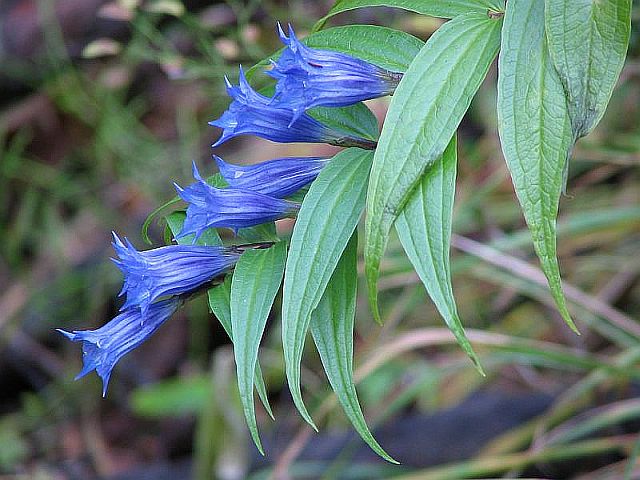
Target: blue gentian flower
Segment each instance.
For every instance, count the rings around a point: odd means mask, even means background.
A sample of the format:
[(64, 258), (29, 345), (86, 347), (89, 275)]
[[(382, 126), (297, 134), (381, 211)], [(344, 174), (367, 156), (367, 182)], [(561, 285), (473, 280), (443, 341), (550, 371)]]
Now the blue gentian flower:
[(126, 294), (127, 298), (121, 310), (125, 310), (135, 306), (140, 308), (144, 315), (156, 299), (166, 296), (181, 295), (195, 290), (232, 267), (239, 260), (240, 252), (236, 249), (218, 246), (172, 245), (140, 252), (125, 238), (124, 244), (114, 232), (113, 246), (119, 258), (113, 260), (124, 274), (124, 283), (120, 295)]
[(105, 397), (110, 376), (115, 364), (126, 354), (140, 345), (149, 337), (167, 320), (173, 315), (182, 302), (181, 297), (173, 297), (151, 304), (145, 315), (139, 308), (130, 308), (122, 312), (102, 327), (95, 330), (88, 330), (68, 332), (60, 329), (58, 331), (74, 342), (82, 342), (83, 358), (83, 367), (81, 372), (74, 378), (78, 379), (95, 370), (102, 380), (103, 384), (103, 395)]
[(280, 143), (327, 143), (342, 146), (358, 146), (371, 149), (375, 148), (375, 142), (361, 138), (355, 138), (321, 123), (307, 114), (299, 114), (294, 117), (294, 113), (290, 107), (282, 106), (272, 98), (267, 97), (253, 90), (240, 67), (239, 86), (232, 86), (226, 77), (227, 91), (233, 100), (228, 109), (216, 120), (208, 123), (223, 129), (222, 135), (212, 146), (218, 146), (230, 139), (240, 135), (249, 134)]
[(215, 155), (213, 157), (217, 163), (220, 173), (230, 187), (248, 190), (258, 193), (278, 198), (288, 197), (313, 181), (330, 159), (325, 158), (313, 157), (299, 158), (301, 157), (276, 159), (252, 165), (237, 165), (225, 162), (222, 158)]
[(401, 73), (392, 72), (365, 61), (340, 52), (310, 48), (299, 41), (290, 24), (288, 38), (278, 23), (279, 37), (286, 47), (277, 61), (272, 61), (272, 68), (266, 72), (277, 80), (275, 98), (284, 105), (288, 105), (294, 113), (295, 119), (306, 110), (316, 106), (337, 107), (351, 105), (361, 101), (388, 95), (393, 93), (402, 77)]
[(196, 240), (207, 228), (218, 227), (232, 228), (236, 233), (239, 228), (245, 228), (287, 217), (296, 214), (300, 207), (300, 204), (276, 198), (249, 190), (230, 188), (219, 189), (211, 186), (203, 180), (194, 163), (192, 172), (196, 182), (183, 189), (179, 185), (175, 185), (178, 195), (189, 204), (187, 208), (187, 216), (181, 232), (176, 238), (181, 238), (194, 234)]

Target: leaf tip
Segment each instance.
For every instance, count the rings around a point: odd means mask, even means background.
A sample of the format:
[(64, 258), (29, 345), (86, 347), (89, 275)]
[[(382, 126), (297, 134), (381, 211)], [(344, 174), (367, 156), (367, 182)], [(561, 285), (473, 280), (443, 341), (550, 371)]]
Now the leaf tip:
[(290, 383), (290, 391), (291, 391), (294, 403), (298, 411), (304, 420), (317, 432), (319, 431), (307, 409), (302, 398), (302, 396), (299, 385), (299, 381), (292, 384), (298, 386), (291, 389), (292, 383)]
[(257, 449), (262, 456), (265, 456), (264, 448), (263, 447), (258, 433), (257, 428), (254, 424), (250, 429), (250, 433), (254, 443)]
[(274, 420), (275, 422), (275, 417), (271, 408), (268, 402), (263, 404), (264, 407), (266, 412), (273, 422)]
[[(562, 318), (567, 325), (575, 334), (580, 336), (581, 334), (579, 330), (574, 322), (568, 309), (566, 303), (565, 298), (561, 290), (560, 293), (553, 295), (559, 312)], [(556, 292), (551, 291), (555, 294)]]
[(581, 336), (581, 333), (575, 324), (568, 312), (562, 312), (563, 313), (562, 315), (565, 322), (569, 327), (576, 335)]

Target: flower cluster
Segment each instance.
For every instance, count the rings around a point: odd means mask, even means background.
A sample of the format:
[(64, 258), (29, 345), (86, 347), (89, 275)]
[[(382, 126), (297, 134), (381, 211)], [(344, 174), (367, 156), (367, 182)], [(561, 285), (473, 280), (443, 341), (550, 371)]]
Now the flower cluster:
[[(113, 246), (118, 258), (112, 260), (125, 276), (120, 296), (127, 296), (118, 315), (104, 326), (95, 330), (60, 332), (72, 341), (82, 343), (83, 367), (76, 379), (94, 370), (102, 378), (104, 395), (113, 367), (123, 356), (141, 344), (172, 316), (187, 299), (210, 286), (213, 281), (233, 268), (243, 251), (249, 248), (265, 248), (271, 244), (223, 246), (204, 246), (196, 243), (204, 232), (213, 228), (228, 228), (234, 231), (297, 215), (300, 204), (287, 199), (315, 180), (329, 160), (324, 158), (280, 158), (247, 167), (231, 164), (214, 155), (220, 174), (228, 186), (220, 188), (203, 179), (194, 163), (193, 174), (195, 182), (183, 188), (174, 183), (179, 197), (187, 203), (186, 216), (182, 229), (174, 238), (180, 240), (193, 235), (193, 245), (175, 244), (140, 252), (126, 239), (122, 240), (114, 234)], [(222, 128), (222, 134), (213, 147), (217, 146), (238, 135), (251, 134), (276, 142), (319, 142), (373, 149), (376, 143), (367, 139), (356, 137), (324, 124), (309, 114), (308, 110), (317, 106), (336, 107), (350, 105), (368, 99), (391, 94), (402, 76), (340, 52), (309, 48), (299, 41), (291, 27), (287, 37), (278, 24), (280, 37), (285, 47), (279, 58), (272, 62), (268, 74), (276, 79), (275, 94), (271, 98), (255, 91), (240, 67), (239, 86), (234, 86), (225, 79), (232, 102), (222, 116), (209, 124)]]
[(82, 342), (84, 366), (77, 379), (95, 369), (103, 381), (103, 393), (105, 394), (112, 369), (119, 359), (142, 343), (168, 319), (189, 296), (232, 267), (240, 256), (241, 250), (235, 247), (171, 245), (140, 252), (125, 238), (124, 242), (114, 234), (113, 246), (119, 258), (113, 260), (124, 274), (124, 281), (120, 295), (127, 295), (120, 314), (104, 326), (96, 330), (66, 332), (58, 330), (73, 342)]

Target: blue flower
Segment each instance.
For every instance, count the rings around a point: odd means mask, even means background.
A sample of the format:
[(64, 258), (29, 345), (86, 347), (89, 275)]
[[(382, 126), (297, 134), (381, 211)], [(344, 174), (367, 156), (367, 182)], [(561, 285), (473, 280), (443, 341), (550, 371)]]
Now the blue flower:
[(213, 155), (222, 176), (231, 188), (242, 189), (278, 198), (284, 198), (291, 195), (314, 180), (322, 169), (327, 163), (329, 159), (316, 157), (300, 158), (285, 158), (272, 160), (253, 165), (236, 165), (225, 162), (222, 158)]
[(104, 326), (95, 330), (88, 330), (68, 332), (60, 329), (58, 331), (74, 342), (82, 342), (83, 358), (83, 367), (81, 371), (75, 378), (76, 380), (95, 370), (102, 380), (103, 384), (103, 395), (105, 397), (110, 376), (115, 364), (125, 355), (140, 345), (149, 337), (167, 320), (173, 315), (182, 302), (181, 297), (173, 297), (169, 299), (160, 301), (152, 304), (144, 315), (139, 308), (131, 308), (122, 312)]
[(176, 238), (181, 238), (194, 234), (196, 240), (206, 229), (214, 227), (218, 228), (223, 227), (230, 228), (237, 232), (238, 228), (245, 228), (295, 215), (300, 208), (300, 204), (276, 198), (248, 190), (229, 188), (219, 189), (211, 186), (203, 180), (194, 163), (192, 172), (196, 182), (183, 189), (179, 185), (175, 185), (178, 195), (189, 204), (187, 210), (187, 216), (181, 232)]
[(328, 126), (303, 113), (295, 116), (291, 108), (281, 105), (273, 99), (257, 93), (249, 84), (240, 66), (240, 73), (239, 86), (232, 86), (226, 77), (227, 90), (233, 101), (221, 117), (208, 123), (223, 129), (221, 137), (212, 145), (215, 147), (234, 137), (245, 134), (251, 134), (274, 142), (285, 143), (305, 142), (312, 143), (327, 143), (342, 146), (358, 146), (371, 149), (375, 148), (375, 142), (361, 138), (355, 138)]
[(124, 274), (124, 283), (120, 295), (126, 294), (127, 298), (121, 310), (125, 310), (135, 306), (140, 308), (144, 316), (155, 300), (161, 297), (179, 295), (192, 292), (233, 266), (241, 255), (237, 249), (215, 246), (170, 245), (151, 250), (138, 252), (126, 238), (124, 244), (114, 232), (113, 246), (119, 258), (113, 260)]
[(277, 80), (276, 93), (274, 97), (293, 111), (296, 118), (306, 110), (316, 106), (337, 107), (351, 105), (360, 101), (392, 94), (402, 77), (401, 73), (392, 72), (365, 61), (340, 52), (310, 48), (299, 41), (293, 29), (289, 24), (289, 38), (285, 34), (278, 23), (279, 36), (286, 47), (277, 61), (272, 61), (272, 69), (266, 72)]

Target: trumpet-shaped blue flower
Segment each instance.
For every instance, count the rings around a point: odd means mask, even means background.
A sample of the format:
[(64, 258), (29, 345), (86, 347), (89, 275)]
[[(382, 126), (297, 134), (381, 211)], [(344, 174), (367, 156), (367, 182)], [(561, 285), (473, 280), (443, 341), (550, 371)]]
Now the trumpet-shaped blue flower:
[(127, 298), (121, 310), (125, 310), (135, 306), (139, 307), (144, 315), (156, 299), (166, 296), (181, 295), (195, 290), (232, 267), (239, 260), (240, 252), (236, 249), (218, 246), (171, 245), (145, 251), (137, 251), (125, 237), (124, 244), (114, 232), (113, 246), (120, 259), (112, 259), (124, 274), (124, 283), (120, 295), (126, 294)]
[(337, 107), (355, 104), (360, 101), (392, 94), (402, 77), (401, 73), (392, 72), (365, 61), (340, 52), (310, 48), (298, 40), (292, 27), (289, 24), (289, 36), (286, 35), (278, 23), (279, 37), (286, 47), (277, 61), (272, 61), (272, 69), (266, 72), (277, 80), (275, 98), (294, 112), (294, 118), (301, 116), (304, 111), (315, 106)]
[(139, 308), (130, 308), (122, 312), (102, 327), (95, 330), (88, 330), (68, 332), (60, 329), (58, 331), (74, 342), (82, 342), (83, 358), (83, 368), (75, 378), (78, 379), (95, 370), (102, 380), (103, 384), (103, 395), (105, 397), (110, 376), (115, 364), (125, 355), (140, 345), (156, 331), (164, 322), (170, 318), (180, 305), (182, 301), (178, 296), (151, 304), (145, 315)]
[(276, 198), (249, 190), (230, 188), (219, 189), (211, 186), (203, 180), (194, 163), (192, 172), (196, 182), (183, 189), (179, 185), (175, 185), (178, 195), (189, 204), (187, 208), (187, 217), (184, 223), (183, 228), (177, 238), (181, 238), (194, 234), (196, 240), (206, 229), (214, 227), (223, 227), (230, 228), (236, 231), (240, 228), (245, 228), (287, 217), (296, 214), (300, 207), (300, 204)]
[(222, 129), (222, 136), (212, 145), (215, 147), (234, 137), (245, 134), (251, 134), (274, 142), (285, 143), (326, 143), (344, 146), (361, 146), (365, 148), (375, 148), (375, 142), (366, 139), (351, 137), (343, 132), (332, 128), (303, 113), (294, 116), (292, 109), (279, 103), (273, 99), (260, 94), (253, 89), (248, 82), (240, 66), (239, 86), (232, 86), (226, 77), (227, 91), (233, 100), (229, 107), (219, 119), (208, 123)]
[(236, 165), (225, 162), (222, 158), (213, 155), (221, 174), (230, 187), (248, 190), (258, 193), (278, 198), (285, 198), (299, 190), (314, 180), (322, 169), (327, 163), (329, 159), (316, 157), (298, 158), (288, 158), (276, 159), (252, 165)]

